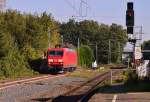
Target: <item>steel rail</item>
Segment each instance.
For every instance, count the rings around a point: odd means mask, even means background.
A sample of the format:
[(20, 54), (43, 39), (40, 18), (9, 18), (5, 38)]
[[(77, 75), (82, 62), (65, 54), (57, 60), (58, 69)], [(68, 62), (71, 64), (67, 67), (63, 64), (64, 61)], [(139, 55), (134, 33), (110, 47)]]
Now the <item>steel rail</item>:
[(39, 81), (51, 79), (59, 77), (65, 76), (65, 74), (61, 75), (56, 75), (58, 76), (54, 75), (56, 76), (52, 75), (48, 75), (40, 76), (41, 77), (37, 76), (39, 77), (29, 78), (23, 79), (14, 81), (4, 82), (0, 82), (0, 90), (12, 87), (18, 85), (29, 83), (38, 82)]
[[(94, 88), (103, 82), (107, 79), (110, 79), (110, 71), (106, 72), (102, 74), (95, 76), (97, 77), (92, 78), (78, 86), (72, 89), (71, 89), (67, 92), (63, 94), (53, 98), (47, 102), (61, 102), (59, 101), (64, 102), (71, 102), (69, 101), (74, 102), (82, 102), (82, 100), (84, 100), (87, 95), (92, 92)], [(112, 72), (114, 73), (118, 72), (116, 71)]]

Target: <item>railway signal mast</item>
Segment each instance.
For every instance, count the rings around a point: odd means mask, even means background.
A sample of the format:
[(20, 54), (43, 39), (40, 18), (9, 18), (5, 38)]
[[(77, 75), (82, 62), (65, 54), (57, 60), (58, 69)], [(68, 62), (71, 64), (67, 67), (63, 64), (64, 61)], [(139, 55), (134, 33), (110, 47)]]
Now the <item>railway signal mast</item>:
[(133, 6), (133, 2), (128, 2), (127, 4), (126, 17), (126, 22), (127, 30), (128, 38), (128, 42), (132, 43), (134, 47), (133, 48), (133, 55), (132, 58), (134, 62), (134, 50), (136, 42), (136, 38), (135, 40), (133, 37), (134, 30), (133, 32), (134, 28), (134, 13)]
[(134, 13), (133, 6), (133, 2), (128, 2), (127, 5), (126, 18), (126, 24), (127, 28), (128, 40), (129, 42), (136, 43), (135, 39), (133, 37), (134, 23)]
[[(136, 27), (134, 25), (134, 7), (133, 2), (128, 2), (127, 4), (126, 19), (127, 32), (128, 36), (128, 43), (129, 41), (132, 45), (133, 43), (133, 56), (132, 57), (133, 61), (132, 61), (134, 65), (134, 67), (136, 67), (140, 64), (142, 56), (141, 48), (141, 44), (137, 42), (140, 41), (142, 38), (143, 37), (137, 38), (135, 30)], [(141, 29), (139, 33), (143, 34), (142, 33), (142, 27), (137, 27)]]
[[(136, 68), (137, 71), (136, 72), (139, 72), (136, 74), (138, 74), (139, 77), (139, 74), (138, 73), (141, 73), (142, 71), (142, 73), (144, 72), (140, 69), (143, 69), (141, 63), (142, 56), (141, 45), (140, 41), (142, 40), (142, 26), (137, 26), (135, 27), (134, 24), (134, 15), (133, 2), (128, 2), (127, 4), (126, 19), (127, 32), (128, 36), (128, 43), (129, 41), (132, 45), (133, 43), (133, 51), (132, 60), (133, 66), (131, 67)], [(139, 28), (140, 28), (140, 30), (137, 34), (135, 29), (135, 28)], [(141, 74), (143, 75), (145, 74)]]

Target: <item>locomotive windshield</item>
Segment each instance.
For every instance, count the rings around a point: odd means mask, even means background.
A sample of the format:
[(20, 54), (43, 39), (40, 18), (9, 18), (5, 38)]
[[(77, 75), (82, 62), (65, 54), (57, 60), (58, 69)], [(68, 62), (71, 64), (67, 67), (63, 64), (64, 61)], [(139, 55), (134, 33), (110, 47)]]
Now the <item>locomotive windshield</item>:
[(49, 55), (52, 56), (63, 56), (63, 51), (56, 51), (52, 50), (54, 51), (49, 51)]

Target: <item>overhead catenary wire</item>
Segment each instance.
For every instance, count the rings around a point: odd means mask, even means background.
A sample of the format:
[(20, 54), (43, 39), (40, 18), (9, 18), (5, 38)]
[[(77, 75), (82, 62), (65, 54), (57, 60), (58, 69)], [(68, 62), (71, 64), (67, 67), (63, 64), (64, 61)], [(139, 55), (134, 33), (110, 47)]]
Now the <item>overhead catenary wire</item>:
[(78, 14), (79, 13), (77, 8), (68, 0), (65, 0), (68, 5)]
[(86, 19), (84, 18), (88, 19), (89, 18), (90, 19), (95, 18), (106, 19), (110, 18), (113, 19), (122, 20), (122, 17), (119, 17), (118, 15), (118, 17), (106, 15), (95, 15), (94, 11), (92, 11), (92, 9), (89, 4), (88, 2), (90, 1), (84, 0), (80, 0), (79, 5), (79, 7), (76, 6), (75, 3), (76, 5), (75, 0), (74, 0), (72, 4), (69, 0), (65, 0), (66, 2), (76, 13), (77, 14), (71, 16), (75, 19), (78, 19), (80, 21)]
[(86, 17), (87, 17), (88, 11), (88, 5), (87, 0), (80, 0), (79, 5), (79, 7), (75, 5), (75, 3), (76, 5), (75, 0), (74, 0), (72, 4), (69, 0), (65, 0), (65, 2), (77, 13), (71, 17), (74, 17), (76, 19), (82, 18), (82, 19)]
[[(80, 3), (79, 12), (79, 16), (82, 17), (87, 17), (88, 6), (86, 5), (88, 5), (87, 0), (81, 0)], [(84, 13), (84, 11), (85, 11), (85, 12)]]

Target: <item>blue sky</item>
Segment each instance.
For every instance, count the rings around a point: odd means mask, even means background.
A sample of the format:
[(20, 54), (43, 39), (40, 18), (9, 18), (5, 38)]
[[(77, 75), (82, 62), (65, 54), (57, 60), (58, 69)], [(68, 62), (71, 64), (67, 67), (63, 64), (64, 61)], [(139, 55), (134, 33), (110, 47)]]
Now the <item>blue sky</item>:
[(141, 26), (143, 27), (143, 31), (145, 34), (143, 35), (143, 39), (146, 40), (150, 40), (150, 19), (150, 14), (149, 12), (150, 8), (149, 3), (150, 5), (150, 0), (87, 0), (87, 5), (88, 3), (87, 10), (87, 14), (86, 11), (85, 6), (83, 6), (83, 15), (87, 15), (87, 16), (82, 18), (76, 16), (79, 16), (80, 0), (7, 0), (6, 8), (8, 9), (15, 9), (22, 12), (33, 13), (37, 13), (39, 14), (45, 11), (52, 14), (52, 15), (56, 20), (61, 21), (61, 22), (66, 21), (73, 16), (77, 19), (75, 20), (91, 19), (99, 22), (100, 23), (110, 24), (114, 23), (119, 24), (125, 27), (125, 18), (126, 6), (128, 1), (132, 1), (134, 2), (135, 18), (135, 25), (137, 26)]

